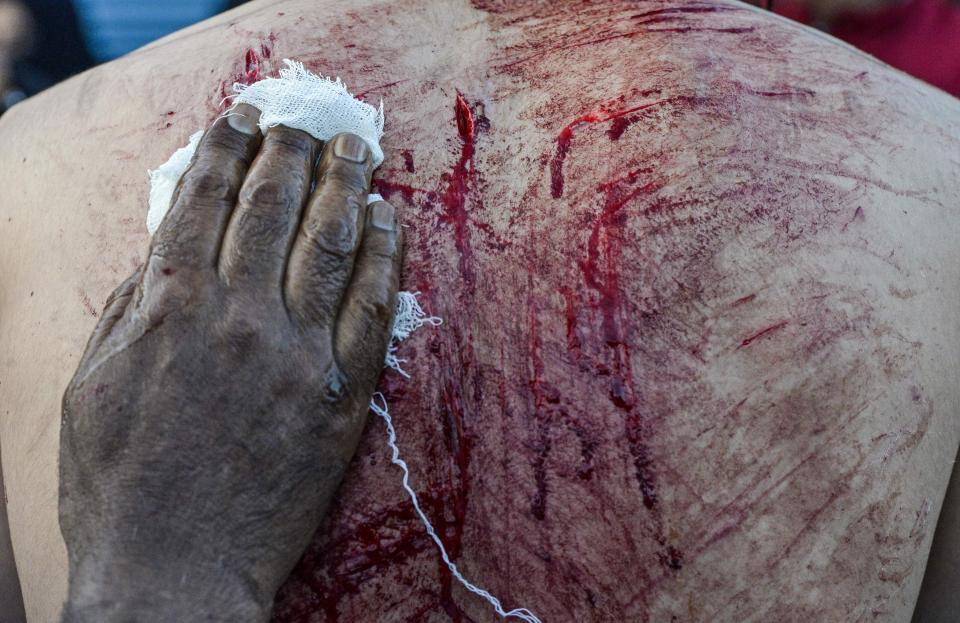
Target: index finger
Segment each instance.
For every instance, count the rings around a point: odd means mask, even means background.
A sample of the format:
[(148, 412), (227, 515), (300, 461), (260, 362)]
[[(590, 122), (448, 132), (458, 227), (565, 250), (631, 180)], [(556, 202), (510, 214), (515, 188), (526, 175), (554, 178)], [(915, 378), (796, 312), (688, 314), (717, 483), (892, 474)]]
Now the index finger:
[(156, 258), (167, 264), (197, 267), (214, 267), (217, 261), (220, 242), (248, 169), (259, 148), (262, 136), (258, 126), (260, 111), (246, 104), (240, 104), (229, 115), (217, 119), (200, 141), (190, 166), (182, 177), (174, 194), (171, 207), (154, 236), (151, 247), (151, 262)]

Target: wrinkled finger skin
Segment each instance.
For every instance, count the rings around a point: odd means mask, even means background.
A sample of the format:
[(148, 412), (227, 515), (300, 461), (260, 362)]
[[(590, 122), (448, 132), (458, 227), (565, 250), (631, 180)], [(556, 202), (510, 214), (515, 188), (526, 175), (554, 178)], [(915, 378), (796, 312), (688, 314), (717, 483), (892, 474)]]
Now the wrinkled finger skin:
[[(372, 170), (369, 151), (358, 137), (341, 134), (325, 146), (299, 131), (281, 128), (263, 138), (256, 124), (257, 110), (247, 107), (236, 116), (218, 120), (206, 134), (177, 192), (170, 212), (155, 237), (147, 264), (114, 293), (63, 399), (60, 468), (60, 522), (70, 559), (70, 594), (64, 621), (267, 621), (275, 591), (302, 554), (327, 509), (357, 445), (388, 342), (397, 289), (401, 241), (393, 206), (379, 204), (371, 211), (356, 198), (368, 191)], [(345, 277), (282, 279), (293, 248), (300, 267), (320, 266)], [(340, 240), (342, 253), (331, 253), (330, 240)]]

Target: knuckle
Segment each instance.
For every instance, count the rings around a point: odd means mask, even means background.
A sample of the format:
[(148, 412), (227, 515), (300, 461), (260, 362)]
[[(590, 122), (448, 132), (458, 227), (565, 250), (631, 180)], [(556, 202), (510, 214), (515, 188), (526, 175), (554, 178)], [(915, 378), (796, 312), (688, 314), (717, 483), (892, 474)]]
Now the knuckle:
[(172, 228), (166, 231), (160, 230), (164, 235), (153, 239), (151, 249), (151, 256), (164, 263), (172, 265), (187, 265), (195, 263), (200, 260), (200, 255), (196, 250), (197, 236), (184, 228)]
[(304, 235), (314, 249), (341, 258), (348, 256), (353, 250), (356, 244), (357, 236), (357, 229), (355, 220), (336, 215), (324, 215), (305, 223)]
[[(341, 366), (339, 362), (329, 358), (325, 364), (313, 368), (301, 377), (299, 392), (307, 405), (327, 407), (323, 411), (339, 411), (336, 407), (349, 401), (357, 386), (352, 379), (347, 368)], [(337, 422), (324, 419), (324, 428)]]
[(230, 315), (219, 323), (218, 332), (222, 344), (230, 352), (243, 358), (253, 353), (264, 338), (264, 325), (251, 315), (240, 313)]
[(199, 197), (225, 201), (230, 198), (232, 184), (228, 176), (221, 170), (211, 167), (204, 166), (190, 173), (184, 181), (180, 194), (184, 198)]
[(297, 201), (298, 192), (289, 185), (272, 178), (263, 178), (244, 186), (240, 199), (243, 204), (258, 207), (269, 208), (276, 211), (287, 212)]

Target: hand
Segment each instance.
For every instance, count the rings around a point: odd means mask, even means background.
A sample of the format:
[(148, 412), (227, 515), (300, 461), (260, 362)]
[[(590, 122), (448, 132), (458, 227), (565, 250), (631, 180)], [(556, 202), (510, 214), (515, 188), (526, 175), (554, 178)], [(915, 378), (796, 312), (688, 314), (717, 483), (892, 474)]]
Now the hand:
[(146, 264), (112, 294), (64, 397), (60, 457), (60, 523), (69, 554), (70, 586), (64, 621), (267, 621), (275, 593), (310, 542), (355, 451), (388, 344), (398, 285), (401, 239), (392, 206), (382, 201), (366, 207), (372, 170), (370, 152), (359, 137), (340, 134), (326, 146), (313, 175), (320, 144), (302, 131), (278, 127), (261, 136), (256, 109), (242, 105), (235, 115), (218, 120), (206, 134), (155, 237)]

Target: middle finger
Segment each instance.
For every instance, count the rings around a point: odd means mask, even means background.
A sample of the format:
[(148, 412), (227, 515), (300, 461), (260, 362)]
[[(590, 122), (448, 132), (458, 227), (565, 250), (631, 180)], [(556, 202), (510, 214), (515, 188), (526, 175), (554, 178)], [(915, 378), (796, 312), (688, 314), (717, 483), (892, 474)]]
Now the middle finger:
[(311, 188), (313, 166), (321, 143), (304, 131), (278, 126), (268, 130), (259, 153), (241, 187), (237, 206), (231, 216), (222, 245), (219, 266), (220, 275), (229, 284), (280, 294), (287, 255), (305, 203)]

